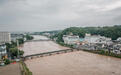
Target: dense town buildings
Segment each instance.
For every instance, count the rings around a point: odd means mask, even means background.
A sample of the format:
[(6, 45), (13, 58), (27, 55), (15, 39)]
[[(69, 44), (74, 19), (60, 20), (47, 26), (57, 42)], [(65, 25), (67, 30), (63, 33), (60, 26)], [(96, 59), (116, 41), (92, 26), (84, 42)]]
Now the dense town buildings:
[(95, 44), (93, 43), (97, 44), (95, 43), (102, 44), (111, 44), (112, 43), (111, 38), (103, 37), (105, 36), (96, 35), (86, 34), (84, 40), (86, 42), (90, 44), (92, 43)]
[(117, 40), (113, 40), (110, 38), (98, 35), (85, 34), (85, 37), (83, 39), (85, 40), (81, 40), (81, 42), (79, 36), (71, 35), (63, 35), (63, 39), (65, 44), (74, 45), (75, 49), (76, 48), (87, 50), (104, 50), (109, 51), (116, 54), (121, 54), (121, 40), (120, 36)]

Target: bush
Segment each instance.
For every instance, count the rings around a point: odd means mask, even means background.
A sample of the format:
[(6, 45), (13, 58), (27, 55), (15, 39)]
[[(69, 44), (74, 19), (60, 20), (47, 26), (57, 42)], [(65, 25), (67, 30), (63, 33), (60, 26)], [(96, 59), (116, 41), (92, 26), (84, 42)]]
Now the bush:
[(23, 55), (24, 53), (24, 51), (20, 50), (19, 51), (20, 55)]
[(10, 64), (10, 60), (8, 59), (6, 59), (4, 60), (6, 65), (9, 64)]
[(98, 53), (101, 54), (105, 54), (105, 52), (106, 51), (102, 50)]

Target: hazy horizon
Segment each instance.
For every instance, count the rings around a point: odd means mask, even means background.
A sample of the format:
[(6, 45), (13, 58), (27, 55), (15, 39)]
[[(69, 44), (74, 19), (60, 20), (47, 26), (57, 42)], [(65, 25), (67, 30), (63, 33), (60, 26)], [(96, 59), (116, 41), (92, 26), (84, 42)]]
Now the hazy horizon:
[(69, 27), (77, 27), (98, 26), (106, 26), (121, 25), (121, 0), (58, 0), (60, 1), (54, 0), (0, 0), (0, 31), (19, 32), (36, 32), (56, 30), (62, 30)]

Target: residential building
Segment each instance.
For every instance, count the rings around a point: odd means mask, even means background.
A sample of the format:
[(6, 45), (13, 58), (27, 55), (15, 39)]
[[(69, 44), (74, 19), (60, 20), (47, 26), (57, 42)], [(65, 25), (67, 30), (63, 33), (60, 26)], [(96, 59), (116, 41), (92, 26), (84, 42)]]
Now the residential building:
[(10, 43), (11, 41), (11, 36), (9, 32), (0, 32), (0, 43)]
[(7, 53), (6, 46), (3, 42), (3, 44), (0, 44), (0, 59), (5, 58), (7, 57)]
[(71, 45), (76, 44), (80, 42), (79, 36), (71, 35), (63, 35), (63, 39), (65, 44), (67, 44)]
[(120, 37), (116, 39), (118, 40), (116, 41), (121, 41), (121, 37)]

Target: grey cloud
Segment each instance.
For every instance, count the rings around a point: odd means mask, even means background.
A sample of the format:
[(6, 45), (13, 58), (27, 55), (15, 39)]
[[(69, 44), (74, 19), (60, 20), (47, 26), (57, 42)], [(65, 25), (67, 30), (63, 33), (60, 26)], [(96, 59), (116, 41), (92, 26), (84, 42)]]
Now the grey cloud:
[(120, 12), (121, 7), (120, 2), (121, 4), (121, 0), (0, 0), (0, 31), (36, 31), (53, 30), (62, 29), (73, 26), (87, 26), (108, 25), (121, 24), (121, 20), (120, 16), (121, 10)]

